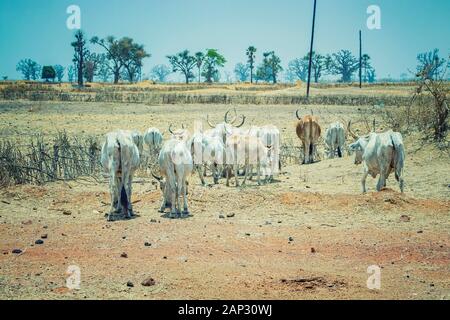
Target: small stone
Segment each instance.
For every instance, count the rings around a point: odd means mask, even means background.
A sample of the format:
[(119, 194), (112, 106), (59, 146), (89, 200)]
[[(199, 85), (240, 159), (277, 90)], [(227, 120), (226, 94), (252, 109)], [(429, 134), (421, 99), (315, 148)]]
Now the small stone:
[(45, 229), (47, 229), (49, 227), (46, 225), (42, 227)]
[(219, 214), (219, 219), (224, 219), (225, 217), (225, 216), (221, 214), (220, 216)]
[(424, 231), (421, 230), (417, 231), (418, 234), (422, 234), (423, 232)]
[(126, 254), (125, 252), (121, 254), (121, 257), (124, 258), (128, 258), (127, 252)]
[(42, 236), (41, 234), (41, 239), (47, 239), (48, 237), (48, 235), (47, 234), (43, 234)]
[(311, 251), (311, 253), (316, 253), (315, 247), (314, 249), (312, 246)]
[(130, 281), (127, 282), (127, 287), (134, 287), (134, 284)]
[(35, 244), (39, 245), (44, 244), (44, 241), (40, 239), (39, 239), (35, 241)]
[(64, 210), (63, 213), (63, 215), (67, 215), (67, 216), (72, 214), (72, 212), (68, 210)]
[(157, 223), (157, 220), (153, 219), (151, 219), (150, 222), (153, 223)]
[(153, 278), (149, 278), (145, 280), (141, 283), (141, 285), (146, 287), (153, 286), (156, 284), (155, 280)]
[(293, 237), (289, 237), (288, 239), (290, 242), (294, 241), (294, 238)]
[(229, 213), (231, 214), (227, 214), (227, 218), (231, 218), (235, 216), (235, 214), (233, 213)]
[(167, 256), (165, 256), (162, 258), (167, 260)]
[(25, 225), (31, 225), (32, 223), (32, 221), (30, 220), (25, 220), (27, 221), (22, 221), (22, 224)]
[(251, 236), (251, 234), (249, 233), (245, 233), (246, 236)]
[(283, 222), (280, 220), (279, 219), (278, 224), (281, 224)]
[(409, 216), (405, 215), (403, 215), (400, 217), (400, 221), (405, 222), (410, 222), (410, 220), (411, 220)]
[(126, 238), (126, 236), (124, 236), (121, 238), (125, 240)]
[(12, 252), (14, 254), (21, 254), (23, 251), (20, 249), (13, 249)]
[(147, 247), (150, 247), (151, 245), (151, 243), (147, 242), (146, 242), (143, 244)]

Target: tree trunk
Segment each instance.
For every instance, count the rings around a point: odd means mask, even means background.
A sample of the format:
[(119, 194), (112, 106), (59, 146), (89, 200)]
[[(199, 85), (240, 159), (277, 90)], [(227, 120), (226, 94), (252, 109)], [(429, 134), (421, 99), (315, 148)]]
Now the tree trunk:
[(120, 71), (116, 69), (114, 72), (114, 84), (118, 84), (120, 76)]

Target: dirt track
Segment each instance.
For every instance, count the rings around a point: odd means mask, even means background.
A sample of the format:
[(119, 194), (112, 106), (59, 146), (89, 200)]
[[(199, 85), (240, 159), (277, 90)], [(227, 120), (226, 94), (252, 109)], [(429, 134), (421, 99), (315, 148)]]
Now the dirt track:
[[(61, 299), (72, 298), (223, 299), (255, 298), (268, 299), (348, 299), (361, 298), (450, 299), (450, 176), (448, 156), (427, 145), (418, 151), (413, 137), (406, 137), (407, 159), (405, 171), (406, 191), (401, 195), (392, 176), (388, 181), (388, 189), (374, 194), (375, 180), (368, 178), (369, 194), (360, 194), (360, 168), (354, 166), (352, 158), (325, 160), (308, 166), (288, 165), (274, 184), (257, 187), (254, 182), (244, 189), (226, 188), (223, 181), (217, 186), (201, 187), (196, 176), (191, 178), (189, 218), (171, 220), (157, 212), (160, 202), (160, 193), (148, 178), (138, 177), (134, 187), (134, 206), (139, 216), (129, 221), (106, 222), (104, 215), (108, 209), (109, 198), (107, 184), (88, 179), (65, 183), (60, 182), (41, 186), (18, 186), (0, 190), (0, 299), (32, 298)], [(153, 125), (164, 128), (179, 111), (187, 122), (204, 115), (204, 106), (194, 106), (187, 111), (181, 106), (161, 106), (157, 107), (104, 105), (95, 108), (91, 105), (78, 106), (72, 105), (42, 104), (31, 113), (29, 103), (10, 105), (1, 109), (2, 134), (23, 134), (43, 129), (49, 132), (63, 128), (71, 132), (100, 134), (115, 126), (127, 127), (132, 123), (138, 130)], [(267, 105), (238, 107), (258, 124), (270, 122), (280, 127), (287, 138), (292, 138), (293, 107), (278, 107), (278, 112), (269, 113)], [(325, 124), (335, 120), (339, 113), (352, 118), (351, 107), (316, 107)], [(81, 289), (70, 291), (65, 286), (66, 270), (70, 264), (81, 268)], [(366, 286), (369, 265), (381, 266), (381, 290), (369, 290)], [(218, 120), (226, 106), (212, 106), (207, 110)], [(144, 287), (140, 283), (148, 277), (155, 278), (156, 286)], [(44, 234), (48, 236), (41, 246), (33, 243)], [(24, 251), (19, 255), (10, 253), (15, 247)], [(128, 280), (134, 283), (134, 287), (127, 287)]]

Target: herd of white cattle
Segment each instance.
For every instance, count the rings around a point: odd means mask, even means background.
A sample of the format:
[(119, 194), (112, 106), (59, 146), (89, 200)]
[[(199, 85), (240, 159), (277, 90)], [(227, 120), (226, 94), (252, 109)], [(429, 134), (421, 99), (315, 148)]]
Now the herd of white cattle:
[[(243, 127), (246, 117), (242, 115), (240, 123), (235, 124), (239, 117), (234, 109), (234, 117), (229, 120), (230, 110), (226, 113), (223, 122), (213, 125), (207, 116), (207, 120), (211, 130), (196, 129), (192, 135), (185, 127), (175, 130), (169, 127), (170, 136), (165, 140), (160, 130), (156, 128), (150, 128), (143, 135), (137, 131), (117, 130), (107, 134), (101, 152), (101, 161), (105, 170), (109, 175), (109, 183), (111, 198), (111, 209), (108, 217), (110, 221), (114, 213), (121, 213), (127, 218), (131, 218), (133, 214), (131, 197), (133, 175), (139, 166), (145, 144), (151, 154), (158, 157), (159, 172), (152, 172), (153, 177), (159, 181), (162, 197), (160, 212), (164, 213), (166, 209), (170, 209), (170, 217), (189, 214), (187, 197), (188, 179), (192, 173), (197, 172), (202, 184), (206, 185), (205, 178), (210, 170), (214, 184), (219, 183), (219, 178), (226, 177), (226, 186), (230, 186), (230, 178), (234, 177), (235, 187), (246, 184), (247, 179), (252, 179), (255, 169), (258, 185), (269, 183), (281, 171), (280, 150), (280, 131), (274, 125)], [(381, 133), (372, 132), (360, 137), (351, 132), (350, 121), (346, 128), (341, 122), (335, 122), (328, 127), (325, 134), (328, 158), (343, 157), (344, 151), (355, 152), (355, 164), (363, 163), (362, 191), (366, 192), (365, 182), (368, 174), (374, 178), (380, 175), (377, 187), (378, 192), (386, 185), (386, 181), (393, 170), (402, 192), (404, 184), (402, 175), (405, 157), (404, 148), (401, 134), (391, 130)], [(303, 145), (304, 156), (303, 163), (313, 163), (321, 133), (321, 129), (317, 117), (310, 115), (300, 117), (297, 110), (296, 116), (299, 120), (296, 127), (296, 132)], [(351, 135), (356, 141), (346, 147), (347, 134)], [(239, 174), (242, 170), (243, 182), (239, 184)], [(183, 207), (180, 206), (183, 197)]]

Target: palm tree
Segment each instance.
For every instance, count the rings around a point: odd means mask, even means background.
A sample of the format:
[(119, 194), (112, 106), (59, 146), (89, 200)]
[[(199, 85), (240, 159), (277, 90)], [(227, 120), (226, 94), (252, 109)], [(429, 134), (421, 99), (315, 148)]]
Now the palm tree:
[(198, 69), (198, 83), (202, 82), (201, 81), (201, 69), (203, 62), (205, 58), (205, 57), (204, 53), (200, 52), (196, 52), (198, 53), (195, 53), (196, 65)]
[(257, 50), (254, 46), (251, 46), (247, 49), (246, 54), (248, 58), (248, 62), (250, 70), (250, 80), (252, 84), (253, 82), (253, 74), (255, 58), (255, 54)]

